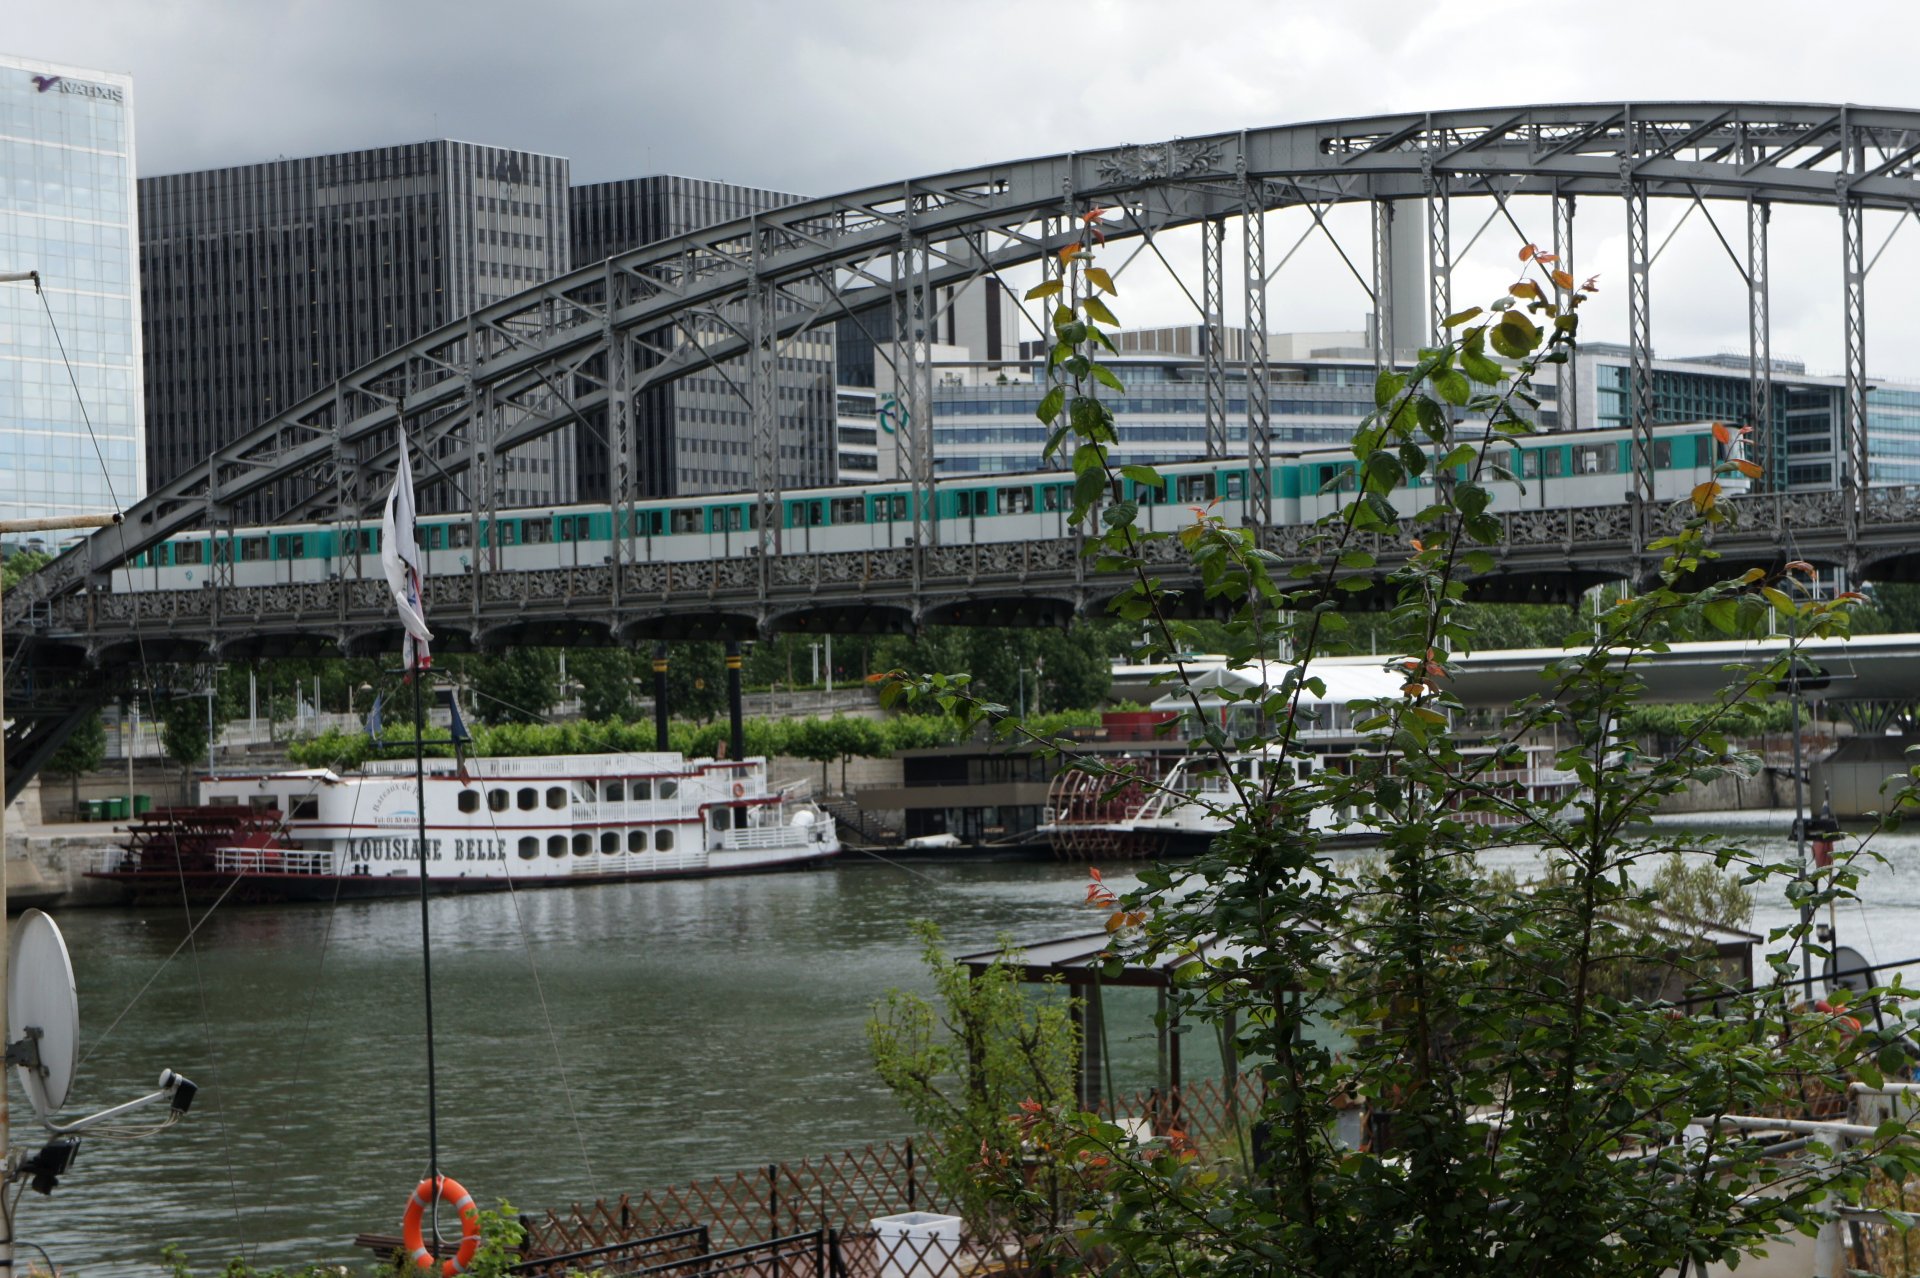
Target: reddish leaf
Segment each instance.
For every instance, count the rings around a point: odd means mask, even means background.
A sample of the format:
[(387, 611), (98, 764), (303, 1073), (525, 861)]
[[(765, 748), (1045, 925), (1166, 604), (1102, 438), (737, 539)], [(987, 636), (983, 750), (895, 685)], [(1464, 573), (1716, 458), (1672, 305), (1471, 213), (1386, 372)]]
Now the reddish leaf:
[(1538, 253), (1538, 249), (1536, 245), (1530, 243), (1520, 248), (1518, 256), (1520, 261), (1525, 262), (1533, 260)]
[(1574, 279), (1569, 272), (1562, 270), (1553, 270), (1550, 276), (1557, 287), (1564, 290), (1572, 290), (1575, 285)]
[(1731, 439), (1731, 432), (1724, 423), (1716, 422), (1712, 424), (1712, 432), (1715, 439), (1723, 445), (1730, 443)]
[(1764, 472), (1762, 467), (1757, 463), (1744, 459), (1734, 459), (1731, 463), (1733, 467), (1748, 478), (1757, 479), (1761, 477)]

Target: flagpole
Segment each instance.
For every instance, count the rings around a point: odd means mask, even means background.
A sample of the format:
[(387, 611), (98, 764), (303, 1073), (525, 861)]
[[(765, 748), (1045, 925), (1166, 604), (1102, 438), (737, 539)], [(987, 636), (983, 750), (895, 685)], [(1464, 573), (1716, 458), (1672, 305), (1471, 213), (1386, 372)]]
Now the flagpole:
[[(416, 768), (416, 803), (418, 815), (418, 855), (428, 1100), (429, 1180), (437, 1187), (439, 1180), (437, 1149), (437, 1095), (432, 988), (427, 841), (427, 818), (424, 769), (424, 671), (413, 662), (413, 647), (408, 644), (409, 676), (413, 685), (414, 741)], [(438, 1244), (437, 1197), (435, 1201), (434, 1240)]]

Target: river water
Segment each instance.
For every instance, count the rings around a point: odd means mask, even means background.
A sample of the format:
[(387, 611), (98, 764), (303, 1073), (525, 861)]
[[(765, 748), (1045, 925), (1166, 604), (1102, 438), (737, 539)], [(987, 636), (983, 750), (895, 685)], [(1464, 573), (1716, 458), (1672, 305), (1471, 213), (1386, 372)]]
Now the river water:
[[(990, 947), (999, 933), (1027, 941), (1095, 927), (1080, 867), (1046, 864), (884, 864), (852, 859), (818, 872), (439, 899), (432, 904), (442, 1167), (481, 1198), (537, 1210), (902, 1136), (909, 1126), (870, 1072), (863, 1029), (871, 1005), (891, 987), (925, 988), (910, 919), (936, 919), (954, 952)], [(354, 1232), (396, 1232), (405, 1197), (425, 1171), (426, 1146), (418, 901), (392, 900), (337, 906), (223, 908), (186, 945), (181, 911), (70, 911), (60, 919), (75, 960), (85, 1056), (67, 1113), (96, 1109), (142, 1093), (166, 1065), (203, 1085), (190, 1119), (159, 1135), (129, 1144), (90, 1139), (53, 1198), (25, 1195), (18, 1232), (84, 1274), (155, 1272), (160, 1246), (174, 1242), (208, 1268), (242, 1253), (259, 1262), (351, 1261)], [(1878, 962), (1920, 955), (1920, 834), (1900, 834), (1880, 845), (1894, 862), (1869, 881), (1866, 905), (1841, 912), (1840, 937)], [(1127, 1092), (1153, 1081), (1150, 1003), (1110, 1004), (1117, 1088)], [(1745, 835), (1785, 853), (1783, 817), (1751, 814)], [(1762, 907), (1755, 929), (1789, 920), (1786, 909)], [(1198, 1043), (1189, 1039), (1189, 1075), (1205, 1072)]]

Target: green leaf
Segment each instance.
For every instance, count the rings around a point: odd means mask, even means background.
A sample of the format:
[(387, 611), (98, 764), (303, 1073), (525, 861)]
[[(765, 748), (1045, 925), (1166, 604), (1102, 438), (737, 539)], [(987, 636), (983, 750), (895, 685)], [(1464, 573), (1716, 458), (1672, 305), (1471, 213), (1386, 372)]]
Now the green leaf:
[(1383, 370), (1377, 375), (1375, 387), (1375, 396), (1376, 408), (1386, 409), (1407, 385), (1407, 376), (1390, 370)]
[(1472, 393), (1468, 379), (1456, 370), (1446, 369), (1435, 374), (1431, 382), (1436, 392), (1443, 400), (1455, 406), (1464, 406), (1468, 401)]
[(1092, 284), (1107, 294), (1117, 296), (1118, 290), (1108, 272), (1104, 268), (1090, 266), (1084, 269), (1084, 277)]
[(1104, 365), (1097, 363), (1090, 363), (1090, 371), (1096, 381), (1116, 392), (1125, 395), (1126, 387), (1114, 373)]
[(1376, 565), (1377, 561), (1376, 557), (1368, 551), (1356, 549), (1349, 549), (1340, 555), (1338, 561), (1339, 566), (1343, 568), (1358, 570), (1370, 569)]
[(1063, 283), (1061, 279), (1056, 278), (1044, 281), (1030, 289), (1024, 296), (1024, 300), (1030, 301), (1041, 300), (1061, 293), (1063, 289)]
[(1096, 321), (1118, 327), (1119, 321), (1098, 297), (1090, 295), (1081, 301), (1081, 305), (1088, 316)]
[(1051, 424), (1061, 412), (1064, 406), (1066, 395), (1065, 385), (1055, 385), (1043, 397), (1036, 411), (1036, 415), (1040, 421)]
[(1484, 385), (1497, 385), (1505, 380), (1505, 371), (1495, 362), (1476, 352), (1463, 351), (1460, 358), (1460, 366), (1467, 376)]
[(1483, 313), (1483, 308), (1476, 305), (1464, 311), (1458, 312), (1447, 317), (1443, 321), (1443, 327), (1452, 328), (1471, 320)]
[(1738, 601), (1730, 598), (1712, 600), (1703, 606), (1702, 615), (1712, 625), (1723, 633), (1731, 635), (1738, 633), (1739, 627), (1738, 615), (1739, 611)]
[(1147, 465), (1132, 464), (1120, 467), (1120, 474), (1138, 483), (1157, 488), (1162, 486), (1164, 477), (1154, 468)]
[(1135, 522), (1138, 511), (1138, 505), (1131, 501), (1114, 502), (1103, 509), (1102, 519), (1111, 527), (1129, 526)]

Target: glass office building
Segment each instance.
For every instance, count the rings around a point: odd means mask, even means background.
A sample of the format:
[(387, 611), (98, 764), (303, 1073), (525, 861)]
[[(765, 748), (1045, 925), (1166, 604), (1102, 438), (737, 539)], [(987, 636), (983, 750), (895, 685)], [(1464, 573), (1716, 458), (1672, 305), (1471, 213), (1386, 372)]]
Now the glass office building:
[(46, 303), (29, 283), (0, 283), (0, 519), (107, 511), (134, 503), (146, 490), (138, 276), (132, 85), (129, 77), (0, 55), (0, 272), (39, 271)]

